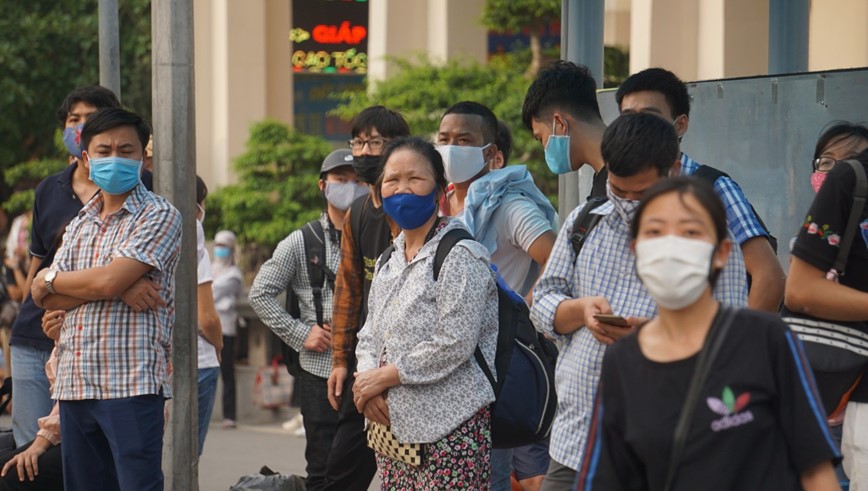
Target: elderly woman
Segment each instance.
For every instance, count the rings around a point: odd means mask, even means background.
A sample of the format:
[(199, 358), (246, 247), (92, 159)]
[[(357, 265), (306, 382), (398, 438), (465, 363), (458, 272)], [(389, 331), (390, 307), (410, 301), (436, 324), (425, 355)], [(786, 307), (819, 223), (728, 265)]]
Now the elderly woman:
[(354, 388), (356, 406), (371, 424), (388, 425), (397, 442), (422, 445), (422, 465), (414, 465), (377, 452), (377, 465), (383, 489), (489, 489), (491, 439), (489, 404), (495, 400), (492, 388), (473, 356), (478, 345), (489, 365), (493, 366), (497, 333), (497, 297), (495, 281), (486, 249), (474, 241), (459, 241), (444, 260), (437, 282), (433, 277), (433, 261), (439, 243), (446, 232), (462, 226), (458, 222), (437, 216), (437, 205), (446, 188), (442, 159), (432, 145), (416, 137), (394, 140), (383, 153), (384, 170), (375, 186), (375, 195), (385, 211), (404, 231), (395, 239), (391, 255), (382, 259), (371, 287), (368, 319), (360, 332), (357, 350), (358, 372)]

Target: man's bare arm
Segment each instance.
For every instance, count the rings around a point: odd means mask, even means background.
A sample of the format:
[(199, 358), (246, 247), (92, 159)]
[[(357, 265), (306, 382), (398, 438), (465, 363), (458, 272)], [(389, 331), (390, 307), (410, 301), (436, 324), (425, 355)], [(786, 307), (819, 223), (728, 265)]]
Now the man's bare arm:
[[(152, 266), (133, 259), (122, 257), (116, 257), (108, 265), (76, 271), (66, 271), (58, 273), (53, 283), (54, 290), (59, 294), (67, 295), (91, 301), (115, 298), (122, 294), (140, 278), (151, 270)], [(44, 282), (44, 275), (47, 270), (42, 270), (36, 277)]]

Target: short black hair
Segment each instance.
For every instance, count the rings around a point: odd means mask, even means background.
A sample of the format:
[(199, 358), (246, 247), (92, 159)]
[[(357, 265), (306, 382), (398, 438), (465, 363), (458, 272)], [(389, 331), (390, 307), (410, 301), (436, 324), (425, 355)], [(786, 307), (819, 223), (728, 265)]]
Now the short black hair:
[(658, 116), (647, 113), (628, 113), (620, 116), (607, 128), (602, 139), (601, 153), (609, 172), (619, 177), (629, 177), (651, 168), (655, 168), (660, 176), (666, 176), (679, 155), (678, 137), (672, 125)]
[(104, 87), (96, 85), (90, 85), (76, 88), (67, 95), (57, 111), (56, 115), (59, 121), (60, 126), (64, 127), (69, 113), (75, 104), (82, 102), (95, 107), (97, 110), (105, 108), (117, 108), (121, 107), (120, 103), (115, 94), (110, 90)]
[[(382, 154), (383, 170), (391, 155), (396, 151), (404, 149), (411, 150), (419, 154), (425, 158), (431, 166), (434, 175), (436, 186), (445, 192), (448, 182), (445, 176), (445, 171), (441, 155), (431, 143), (419, 137), (401, 137), (388, 143)], [(374, 195), (378, 201), (382, 202), (382, 186), (384, 177), (384, 173), (382, 170), (374, 184)]]
[(381, 105), (375, 105), (367, 108), (358, 113), (351, 121), (351, 134), (353, 138), (357, 137), (364, 132), (370, 132), (371, 129), (376, 129), (381, 136), (385, 138), (396, 138), (410, 135), (409, 125), (400, 113), (389, 109)]
[(132, 126), (135, 130), (141, 143), (143, 152), (150, 135), (150, 127), (140, 115), (121, 108), (105, 108), (99, 110), (89, 117), (82, 129), (81, 136), (81, 143), (82, 149), (87, 150), (90, 142), (93, 137), (104, 132), (120, 126)]
[(708, 181), (696, 177), (682, 176), (674, 177), (660, 180), (646, 190), (643, 194), (641, 201), (636, 210), (635, 216), (630, 225), (630, 235), (635, 240), (638, 236), (641, 216), (650, 202), (659, 197), (673, 192), (677, 193), (682, 202), (685, 195), (692, 195), (709, 214), (712, 220), (718, 244), (728, 237), (728, 230), (726, 212), (722, 201)]
[(196, 177), (196, 198), (197, 204), (202, 204), (205, 200), (208, 194), (208, 190), (207, 186), (202, 178), (198, 174)]
[(527, 91), (522, 110), (522, 123), (531, 131), (533, 119), (539, 120), (555, 109), (559, 109), (567, 112), (574, 117), (583, 121), (602, 121), (596, 94), (596, 82), (589, 68), (585, 66), (562, 60), (556, 60), (540, 71), (536, 79), (530, 86)]
[(498, 120), (497, 130), (497, 134), (494, 142), (498, 149), (503, 154), (504, 166), (508, 165), (509, 158), (511, 153), (513, 142), (512, 132), (507, 124), (501, 120)]
[(620, 111), (623, 98), (629, 94), (646, 91), (658, 92), (664, 95), (674, 118), (682, 115), (689, 116), (690, 108), (690, 99), (686, 84), (673, 73), (662, 68), (650, 68), (629, 76), (617, 90), (615, 97)]
[(444, 117), (450, 114), (469, 115), (473, 115), (480, 116), (482, 120), (482, 129), (484, 142), (494, 143), (497, 137), (498, 131), (498, 120), (494, 113), (486, 106), (477, 102), (469, 101), (461, 101), (449, 107), (443, 114)]
[(816, 144), (813, 157), (815, 159), (819, 158), (827, 148), (833, 144), (843, 140), (852, 139), (860, 139), (868, 142), (868, 128), (863, 124), (853, 123), (846, 121), (832, 121), (823, 131)]

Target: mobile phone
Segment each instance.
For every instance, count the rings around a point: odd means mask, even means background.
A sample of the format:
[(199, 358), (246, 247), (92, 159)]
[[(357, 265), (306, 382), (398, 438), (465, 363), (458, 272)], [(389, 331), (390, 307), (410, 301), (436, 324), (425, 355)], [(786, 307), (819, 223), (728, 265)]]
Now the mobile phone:
[(620, 316), (608, 314), (594, 314), (594, 318), (599, 321), (606, 324), (622, 327), (632, 327), (626, 318)]

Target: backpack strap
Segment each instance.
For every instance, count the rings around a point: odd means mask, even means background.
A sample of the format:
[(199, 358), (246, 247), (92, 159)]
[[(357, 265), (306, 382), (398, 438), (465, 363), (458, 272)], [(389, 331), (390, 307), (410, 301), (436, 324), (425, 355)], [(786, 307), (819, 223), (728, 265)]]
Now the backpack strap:
[(585, 240), (591, 231), (599, 222), (603, 216), (599, 214), (592, 214), (591, 212), (608, 201), (608, 198), (604, 196), (590, 198), (574, 220), (572, 232), (570, 239), (573, 250), (577, 257), (582, 248)]
[[(691, 175), (704, 180), (713, 186), (716, 181), (722, 177), (731, 178), (728, 174), (716, 168), (703, 164)], [(748, 206), (750, 206), (751, 211), (763, 229), (766, 233), (768, 242), (772, 247), (776, 255), (778, 251), (778, 240), (771, 232), (755, 209), (750, 201), (747, 201)]]
[(839, 250), (832, 268), (829, 273), (839, 277), (845, 274), (846, 266), (853, 240), (858, 228), (858, 222), (866, 203), (866, 195), (868, 195), (868, 182), (862, 163), (856, 160), (847, 160), (842, 162), (849, 164), (855, 172), (856, 177), (856, 181), (854, 185), (854, 197), (853, 202), (843, 237), (839, 245)]
[(324, 310), (323, 305), (322, 290), (325, 284), (327, 267), (325, 265), (325, 236), (323, 227), (319, 220), (314, 220), (309, 222), (302, 228), (302, 232), (305, 249), (307, 270), (312, 291), (317, 324), (323, 326), (324, 318)]

